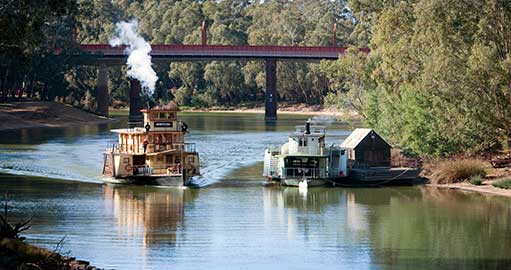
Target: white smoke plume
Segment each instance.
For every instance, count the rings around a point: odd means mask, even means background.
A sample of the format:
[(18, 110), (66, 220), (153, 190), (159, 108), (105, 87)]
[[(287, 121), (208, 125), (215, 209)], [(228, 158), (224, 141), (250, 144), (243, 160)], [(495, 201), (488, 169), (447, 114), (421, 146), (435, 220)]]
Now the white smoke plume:
[(309, 118), (308, 121), (312, 123), (319, 124), (325, 124), (330, 125), (336, 122), (337, 120), (334, 116), (330, 115), (318, 115), (311, 118)]
[(149, 97), (154, 93), (155, 84), (158, 78), (151, 65), (151, 55), (150, 57), (151, 48), (150, 44), (144, 40), (144, 38), (139, 35), (139, 25), (138, 20), (134, 19), (128, 22), (120, 22), (116, 23), (116, 28), (114, 36), (110, 40), (109, 42), (112, 47), (122, 45), (127, 45), (125, 52), (128, 56), (127, 63), (128, 69), (127, 73), (128, 77), (139, 80), (143, 89), (148, 92)]

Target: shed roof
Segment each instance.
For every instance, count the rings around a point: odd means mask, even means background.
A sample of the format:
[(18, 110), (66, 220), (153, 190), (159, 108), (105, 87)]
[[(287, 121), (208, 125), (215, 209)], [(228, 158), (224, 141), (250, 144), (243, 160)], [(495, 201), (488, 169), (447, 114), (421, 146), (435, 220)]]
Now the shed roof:
[(371, 129), (369, 128), (357, 128), (345, 139), (341, 145), (341, 148), (353, 149), (357, 147), (360, 142), (372, 132), (377, 136), (381, 138), (385, 143), (391, 147), (389, 143), (384, 140), (384, 139)]

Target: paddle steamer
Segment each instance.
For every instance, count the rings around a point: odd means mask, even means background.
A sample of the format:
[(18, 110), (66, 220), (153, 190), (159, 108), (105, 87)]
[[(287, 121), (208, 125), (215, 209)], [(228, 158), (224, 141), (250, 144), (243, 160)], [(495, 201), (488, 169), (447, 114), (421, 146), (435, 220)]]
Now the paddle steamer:
[(314, 125), (308, 121), (305, 125), (297, 126), (295, 132), (288, 136), (288, 142), (279, 147), (271, 147), (265, 151), (263, 175), (274, 181), (281, 181), (282, 185), (291, 186), (298, 186), (302, 183), (308, 186), (319, 186), (324, 185), (334, 180), (345, 178), (347, 175), (347, 156), (345, 151), (338, 146), (334, 145), (328, 146), (325, 143), (325, 126)]
[(103, 174), (106, 182), (169, 186), (186, 186), (191, 184), (192, 177), (199, 175), (200, 162), (195, 143), (185, 143), (185, 136), (189, 131), (188, 126), (177, 118), (178, 106), (172, 102), (164, 106), (141, 110), (145, 125), (141, 127), (111, 130), (118, 134), (118, 142), (109, 143), (104, 154)]

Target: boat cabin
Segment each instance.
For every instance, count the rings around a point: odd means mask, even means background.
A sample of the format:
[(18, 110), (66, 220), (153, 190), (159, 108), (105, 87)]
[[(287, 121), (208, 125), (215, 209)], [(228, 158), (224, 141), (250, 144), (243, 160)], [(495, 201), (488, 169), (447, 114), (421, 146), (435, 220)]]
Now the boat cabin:
[(325, 126), (313, 126), (308, 122), (304, 125), (296, 126), (296, 131), (289, 136), (288, 143), (288, 155), (312, 155), (323, 156), (325, 152)]
[(366, 128), (356, 128), (341, 145), (341, 148), (346, 149), (348, 161), (351, 166), (356, 168), (375, 167), (391, 167), (391, 145), (384, 140), (381, 136), (377, 134), (374, 130)]
[(283, 158), (281, 166), (284, 170), (283, 174), (288, 178), (294, 178), (311, 177), (316, 178), (321, 177), (325, 177), (327, 173), (328, 156), (325, 150), (325, 126), (313, 126), (309, 121), (304, 125), (296, 126), (295, 132), (290, 135), (288, 139), (288, 143), (284, 145), (283, 153), (287, 156)]

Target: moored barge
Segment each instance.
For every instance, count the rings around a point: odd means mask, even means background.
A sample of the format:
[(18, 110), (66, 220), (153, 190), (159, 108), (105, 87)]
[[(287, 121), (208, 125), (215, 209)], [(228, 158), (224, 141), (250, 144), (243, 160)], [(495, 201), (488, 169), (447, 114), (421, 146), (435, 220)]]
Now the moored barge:
[(329, 146), (325, 146), (325, 127), (313, 125), (308, 121), (305, 126), (297, 126), (295, 132), (289, 136), (288, 143), (278, 147), (270, 147), (265, 151), (263, 176), (267, 177), (270, 181), (278, 181), (285, 186), (292, 186), (347, 185), (352, 186), (357, 185), (368, 186), (412, 182), (418, 177), (419, 171), (416, 167), (406, 167), (394, 166), (391, 161), (391, 146), (372, 129), (359, 128), (352, 132), (342, 144), (338, 145), (333, 144)]

